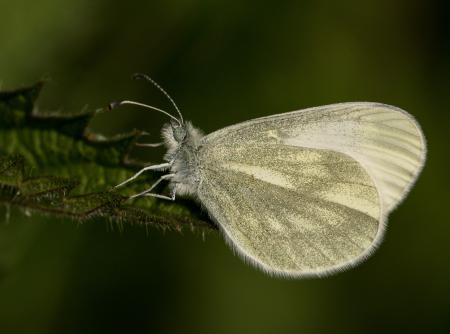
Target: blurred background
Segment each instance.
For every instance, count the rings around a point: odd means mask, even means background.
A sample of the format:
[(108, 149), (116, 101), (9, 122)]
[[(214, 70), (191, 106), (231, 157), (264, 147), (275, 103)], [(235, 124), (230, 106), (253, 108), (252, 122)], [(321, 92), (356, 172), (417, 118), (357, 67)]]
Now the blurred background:
[[(188, 119), (207, 133), (222, 127), (252, 118), (313, 106), (346, 101), (376, 101), (402, 107), (418, 119), (428, 140), (429, 154), (424, 171), (408, 198), (391, 216), (385, 241), (372, 258), (356, 268), (325, 279), (285, 280), (270, 277), (246, 265), (230, 251), (218, 234), (209, 232), (205, 239), (189, 232), (168, 233), (136, 226), (126, 226), (123, 232), (113, 231), (103, 224), (77, 224), (12, 212), (8, 224), (5, 208), (0, 208), (0, 333), (320, 333), (419, 332), (448, 333), (450, 329), (450, 236), (449, 189), (450, 54), (450, 10), (446, 1), (399, 0), (283, 1), (178, 0), (174, 1), (113, 1), (0, 0), (0, 83), (3, 90), (31, 84), (42, 78), (50, 79), (39, 102), (41, 109), (76, 111), (86, 107), (96, 109), (121, 98), (132, 99), (165, 108), (171, 108), (158, 91), (148, 84), (130, 80), (133, 72), (146, 72), (171, 93)], [(109, 135), (137, 128), (149, 131), (157, 142), (164, 116), (133, 108), (123, 108), (96, 117), (91, 125), (94, 130)], [(158, 160), (162, 150), (145, 153), (149, 159)]]

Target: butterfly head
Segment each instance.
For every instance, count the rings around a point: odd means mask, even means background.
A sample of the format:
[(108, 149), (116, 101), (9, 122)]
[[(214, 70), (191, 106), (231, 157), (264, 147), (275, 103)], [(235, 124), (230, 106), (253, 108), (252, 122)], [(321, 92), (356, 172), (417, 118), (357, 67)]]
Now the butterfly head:
[(162, 137), (169, 154), (171, 156), (182, 146), (186, 139), (188, 135), (187, 133), (187, 129), (184, 123), (179, 122), (172, 120), (165, 124), (162, 129)]
[(173, 138), (177, 143), (181, 143), (185, 139), (187, 131), (185, 126), (184, 123), (176, 122), (178, 121), (171, 120), (170, 125), (172, 134), (171, 132), (171, 134)]
[(165, 144), (168, 149), (172, 152), (182, 146), (197, 147), (201, 138), (203, 135), (201, 131), (193, 126), (189, 121), (185, 122), (180, 122), (172, 120), (164, 126), (162, 130), (162, 136)]

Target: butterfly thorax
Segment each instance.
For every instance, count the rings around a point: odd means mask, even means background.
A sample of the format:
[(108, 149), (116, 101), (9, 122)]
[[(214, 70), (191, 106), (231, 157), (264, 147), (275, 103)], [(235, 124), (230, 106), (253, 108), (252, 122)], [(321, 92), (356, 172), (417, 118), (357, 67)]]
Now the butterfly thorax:
[(197, 191), (198, 185), (200, 181), (198, 163), (198, 152), (200, 141), (203, 136), (200, 130), (194, 128), (190, 122), (187, 122), (181, 126), (177, 124), (173, 123), (165, 125), (162, 130), (162, 135), (167, 151), (164, 157), (165, 160), (171, 163), (170, 172), (173, 176), (170, 183), (170, 188), (178, 195), (188, 195), (195, 196)]

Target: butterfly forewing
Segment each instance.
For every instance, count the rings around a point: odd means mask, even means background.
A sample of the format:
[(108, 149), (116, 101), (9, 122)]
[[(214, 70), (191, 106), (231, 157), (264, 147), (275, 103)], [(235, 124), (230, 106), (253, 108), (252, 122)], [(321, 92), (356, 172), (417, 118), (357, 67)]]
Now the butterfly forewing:
[(374, 181), (380, 194), (383, 212), (387, 215), (404, 197), (416, 179), (424, 164), (426, 152), (425, 141), (423, 134), (418, 124), (411, 115), (400, 109), (392, 106), (376, 103), (345, 103), (313, 108), (256, 119), (222, 129), (205, 137), (205, 145), (213, 145), (217, 142), (235, 143), (236, 146), (249, 141), (256, 141), (260, 142), (278, 140), (279, 144), (300, 147), (327, 149), (347, 154), (363, 165)]

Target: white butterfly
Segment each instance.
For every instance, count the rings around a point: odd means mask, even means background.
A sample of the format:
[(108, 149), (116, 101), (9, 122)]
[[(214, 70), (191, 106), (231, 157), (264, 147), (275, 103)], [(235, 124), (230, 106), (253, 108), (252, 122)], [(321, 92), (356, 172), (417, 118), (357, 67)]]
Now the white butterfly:
[[(178, 112), (179, 119), (157, 108), (125, 100), (116, 105), (137, 104), (166, 113), (172, 118), (171, 123), (164, 126), (162, 134), (167, 151), (164, 164), (146, 167), (118, 186), (123, 185), (148, 170), (167, 170), (168, 172), (149, 189), (135, 196), (150, 196), (175, 200), (176, 195), (189, 196), (198, 200), (217, 224), (230, 246), (248, 262), (271, 274), (290, 277), (323, 276), (355, 265), (369, 256), (381, 241), (389, 213), (402, 201), (416, 180), (425, 162), (426, 148), (424, 136), (419, 125), (411, 115), (398, 108), (384, 104), (363, 102), (334, 104), (255, 119), (224, 128), (205, 136), (189, 122), (185, 122), (174, 102), (163, 89), (147, 76), (139, 75), (154, 83), (171, 101)], [(173, 196), (169, 197), (151, 193), (155, 186), (164, 180), (168, 180)]]

